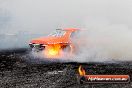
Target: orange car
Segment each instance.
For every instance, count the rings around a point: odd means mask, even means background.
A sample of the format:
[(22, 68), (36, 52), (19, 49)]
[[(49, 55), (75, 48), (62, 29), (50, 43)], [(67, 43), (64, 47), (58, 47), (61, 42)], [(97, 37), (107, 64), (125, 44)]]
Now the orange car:
[(70, 54), (72, 54), (74, 51), (75, 46), (74, 45), (72, 41), (71, 42), (71, 37), (74, 36), (74, 32), (75, 33), (80, 29), (74, 28), (66, 28), (64, 29), (56, 29), (56, 31), (48, 36), (46, 37), (37, 38), (32, 40), (31, 40), (29, 44), (32, 49), (32, 50), (39, 51), (43, 50), (44, 52), (44, 54), (45, 56), (50, 58), (51, 57), (57, 57), (61, 55), (62, 53), (67, 52)]

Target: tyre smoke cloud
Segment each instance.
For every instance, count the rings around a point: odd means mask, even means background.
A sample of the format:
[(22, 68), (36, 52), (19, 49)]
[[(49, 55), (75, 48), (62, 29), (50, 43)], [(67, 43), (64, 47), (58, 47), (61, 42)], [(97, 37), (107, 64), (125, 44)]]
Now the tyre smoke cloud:
[[(82, 56), (91, 57), (95, 56), (99, 57), (104, 57), (104, 61), (108, 57), (113, 58), (117, 58), (124, 57), (131, 58), (132, 55), (130, 53), (132, 50), (131, 46), (132, 40), (131, 36), (132, 34), (132, 1), (130, 0), (54, 0), (56, 1), (50, 0), (1, 0), (0, 3), (0, 39), (1, 43), (0, 45), (0, 49), (17, 48), (23, 47), (27, 47), (30, 39), (41, 36), (45, 36), (49, 33), (53, 31), (57, 28), (63, 28), (74, 27), (83, 29), (83, 28), (88, 31), (79, 35), (81, 36), (81, 35), (85, 36), (87, 42), (85, 46), (81, 47)], [(85, 60), (81, 60), (84, 61), (89, 61), (92, 59), (87, 59)], [(97, 51), (96, 56), (95, 54)], [(95, 60), (96, 61), (100, 59)], [(124, 60), (126, 59), (121, 59)], [(130, 60), (132, 59), (127, 59)]]
[(94, 62), (111, 61), (131, 61), (132, 59), (132, 53), (131, 55), (132, 49), (132, 30), (127, 25), (123, 24), (111, 24), (108, 19), (104, 20), (96, 19), (93, 18), (86, 22), (88, 23), (88, 24), (85, 29), (82, 29), (77, 37), (78, 38), (73, 39), (74, 42), (79, 41), (78, 45), (79, 47), (78, 51), (80, 52), (76, 55), (75, 56), (75, 61), (88, 62)]

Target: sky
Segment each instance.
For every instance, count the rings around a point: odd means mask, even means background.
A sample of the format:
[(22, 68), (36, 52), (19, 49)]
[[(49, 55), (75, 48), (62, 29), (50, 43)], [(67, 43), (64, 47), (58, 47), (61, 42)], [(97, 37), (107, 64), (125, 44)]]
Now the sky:
[(0, 32), (2, 33), (4, 32), (9, 33), (13, 33), (21, 31), (24, 31), (32, 33), (41, 33), (43, 32), (44, 34), (53, 30), (57, 28), (73, 27), (82, 28), (86, 28), (89, 24), (86, 22), (89, 21), (93, 21), (90, 19), (99, 19), (99, 21), (106, 19), (113, 24), (124, 24), (129, 26), (130, 27), (131, 27), (132, 19), (131, 14), (132, 16), (132, 1), (130, 0), (84, 0), (38, 0), (1, 0), (0, 3)]

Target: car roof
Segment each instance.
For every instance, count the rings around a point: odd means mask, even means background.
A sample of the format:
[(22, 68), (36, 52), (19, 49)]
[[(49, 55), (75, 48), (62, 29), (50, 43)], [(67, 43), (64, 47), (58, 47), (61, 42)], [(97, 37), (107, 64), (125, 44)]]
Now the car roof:
[(71, 31), (78, 31), (80, 29), (76, 28), (65, 28), (62, 30)]

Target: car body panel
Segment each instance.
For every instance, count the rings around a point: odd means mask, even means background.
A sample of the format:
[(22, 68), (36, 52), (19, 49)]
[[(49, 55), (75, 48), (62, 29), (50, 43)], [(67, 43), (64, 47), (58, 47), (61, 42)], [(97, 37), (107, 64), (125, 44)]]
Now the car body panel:
[(67, 29), (62, 29), (62, 31), (65, 31), (65, 34), (61, 36), (50, 36), (37, 38), (30, 41), (31, 44), (41, 44), (45, 45), (52, 44), (56, 44), (61, 43), (59, 44), (64, 43), (71, 43), (70, 37), (71, 33), (76, 31), (79, 29), (73, 28), (65, 28)]

